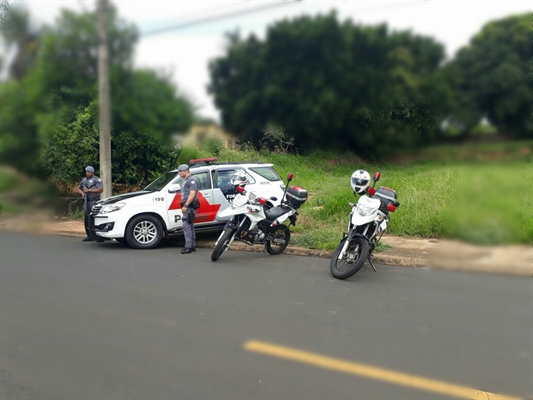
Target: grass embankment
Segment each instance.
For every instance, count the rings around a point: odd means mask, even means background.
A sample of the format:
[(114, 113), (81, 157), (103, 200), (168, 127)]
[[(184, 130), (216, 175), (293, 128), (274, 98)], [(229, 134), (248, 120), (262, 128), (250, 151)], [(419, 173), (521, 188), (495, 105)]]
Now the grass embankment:
[(16, 213), (31, 212), (36, 208), (49, 206), (53, 201), (55, 193), (53, 186), (41, 180), (28, 177), (7, 166), (0, 165), (0, 213)]
[[(350, 189), (349, 178), (354, 170), (361, 168), (370, 172), (381, 171), (381, 178), (376, 187), (382, 185), (395, 189), (401, 206), (392, 216), (388, 231), (389, 235), (409, 236), (429, 238), (450, 238), (484, 245), (519, 243), (531, 243), (533, 236), (533, 169), (528, 155), (523, 155), (499, 161), (475, 161), (492, 159), (493, 146), (484, 146), (488, 151), (469, 158), (474, 161), (448, 162), (444, 161), (424, 162), (407, 165), (367, 164), (353, 155), (321, 152), (305, 156), (250, 151), (246, 152), (223, 150), (218, 156), (219, 161), (249, 161), (254, 160), (272, 162), (283, 178), (291, 171), (294, 175), (293, 185), (301, 186), (309, 191), (309, 200), (300, 209), (299, 223), (293, 230), (294, 234), (291, 242), (296, 245), (310, 248), (331, 250), (336, 247), (346, 227), (350, 210), (348, 203), (355, 198)], [(187, 149), (183, 155), (182, 163), (191, 158), (212, 156), (199, 150)], [(458, 148), (442, 147), (442, 152), (435, 153), (434, 160), (440, 155), (448, 160)], [(427, 151), (435, 152), (434, 148)]]

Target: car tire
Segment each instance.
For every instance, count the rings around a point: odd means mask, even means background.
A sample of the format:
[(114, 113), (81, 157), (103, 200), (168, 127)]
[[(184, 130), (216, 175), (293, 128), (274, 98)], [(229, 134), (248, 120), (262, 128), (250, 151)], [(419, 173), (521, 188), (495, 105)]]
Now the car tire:
[(126, 241), (132, 248), (141, 249), (152, 249), (157, 247), (160, 243), (163, 237), (163, 228), (159, 219), (152, 215), (140, 215), (133, 218), (128, 224), (126, 231)]

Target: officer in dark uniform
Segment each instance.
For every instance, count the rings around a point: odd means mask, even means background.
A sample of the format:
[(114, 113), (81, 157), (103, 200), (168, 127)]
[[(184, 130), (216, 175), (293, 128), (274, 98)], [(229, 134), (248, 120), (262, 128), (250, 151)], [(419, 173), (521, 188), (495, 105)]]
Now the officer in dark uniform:
[(196, 211), (199, 207), (199, 203), (197, 199), (199, 184), (198, 180), (194, 177), (191, 176), (188, 165), (183, 164), (178, 167), (178, 172), (181, 177), (185, 179), (185, 182), (182, 186), (182, 199), (181, 203), (183, 216), (183, 228), (185, 240), (185, 247), (182, 249), (181, 254), (188, 254), (196, 251), (196, 235), (194, 227), (194, 222)]
[(89, 215), (94, 204), (100, 199), (100, 195), (103, 191), (103, 185), (102, 181), (99, 177), (94, 175), (95, 169), (91, 166), (87, 166), (85, 170), (87, 176), (79, 183), (78, 191), (84, 199), (84, 223), (86, 234), (87, 235), (82, 241), (92, 241), (89, 228)]

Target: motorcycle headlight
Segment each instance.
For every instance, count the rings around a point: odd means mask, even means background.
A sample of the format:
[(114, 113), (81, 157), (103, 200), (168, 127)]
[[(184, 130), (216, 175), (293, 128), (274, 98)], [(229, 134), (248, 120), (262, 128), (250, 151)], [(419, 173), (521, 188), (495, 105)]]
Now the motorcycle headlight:
[(372, 214), (373, 210), (372, 208), (359, 204), (357, 206), (357, 210), (360, 216), (368, 216)]
[(103, 206), (100, 212), (102, 214), (114, 212), (119, 210), (123, 208), (124, 207), (126, 203), (124, 202), (117, 202), (119, 203), (115, 203)]

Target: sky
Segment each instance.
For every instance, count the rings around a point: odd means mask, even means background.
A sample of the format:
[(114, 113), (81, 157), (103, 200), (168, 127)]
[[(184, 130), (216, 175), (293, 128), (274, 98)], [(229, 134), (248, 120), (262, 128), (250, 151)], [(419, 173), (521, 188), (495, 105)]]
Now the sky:
[[(413, 0), (409, 1), (395, 0), (391, 1), (381, 0), (232, 0), (111, 0), (124, 20), (135, 24), (142, 35), (136, 49), (135, 62), (136, 67), (149, 67), (172, 73), (172, 79), (179, 92), (187, 96), (196, 105), (198, 114), (219, 121), (219, 113), (207, 91), (209, 81), (208, 64), (210, 60), (224, 55), (225, 47), (224, 34), (238, 29), (244, 38), (253, 32), (262, 39), (268, 26), (282, 19), (291, 19), (304, 14), (310, 15), (325, 14), (335, 9), (340, 20), (350, 19), (355, 23), (367, 25), (386, 23), (391, 30), (410, 30), (414, 33), (431, 37), (444, 45), (450, 59), (459, 48), (467, 45), (472, 37), (489, 21), (520, 13), (533, 11), (533, 0), (484, 1), (480, 0)], [(32, 0), (11, 0), (27, 7), (34, 22), (52, 24), (62, 7), (77, 11), (92, 10), (96, 9), (96, 0)], [(242, 13), (262, 7), (263, 10), (176, 29), (170, 29), (157, 34), (149, 32), (163, 28), (173, 27), (200, 20), (235, 13)]]

